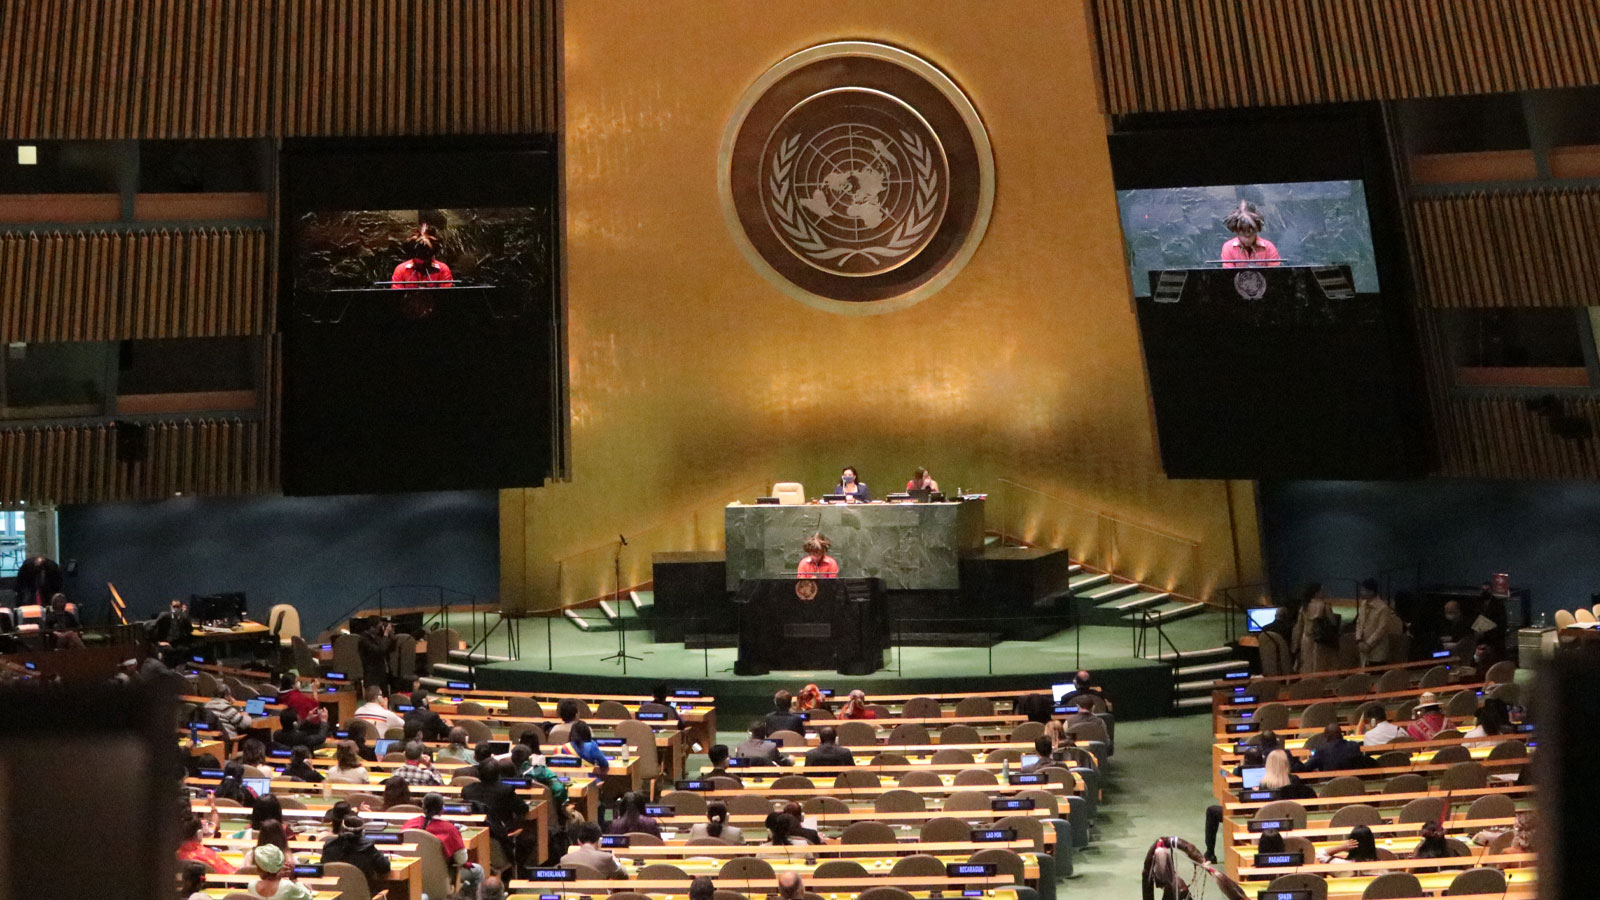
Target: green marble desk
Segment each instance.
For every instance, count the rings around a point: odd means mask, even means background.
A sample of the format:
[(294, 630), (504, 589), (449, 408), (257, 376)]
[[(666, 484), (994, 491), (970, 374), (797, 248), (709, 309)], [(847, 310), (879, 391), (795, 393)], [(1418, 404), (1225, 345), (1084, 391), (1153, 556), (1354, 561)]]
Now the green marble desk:
[(792, 576), (800, 559), (804, 540), (819, 529), (832, 543), (830, 554), (839, 562), (842, 577), (880, 577), (888, 590), (956, 590), (959, 586), (959, 559), (982, 552), (984, 533), (983, 500), (918, 504), (887, 503), (776, 506), (766, 505), (731, 505), (725, 510), (726, 578), (729, 591), (737, 589), (741, 579)]

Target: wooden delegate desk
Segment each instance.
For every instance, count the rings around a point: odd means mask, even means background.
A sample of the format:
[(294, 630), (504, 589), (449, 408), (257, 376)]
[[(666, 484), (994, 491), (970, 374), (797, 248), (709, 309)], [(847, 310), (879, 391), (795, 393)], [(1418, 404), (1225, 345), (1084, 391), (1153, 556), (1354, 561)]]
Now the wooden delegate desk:
[[(509, 900), (543, 900), (547, 898), (568, 895), (579, 896), (574, 884), (544, 883), (521, 881), (512, 883)], [(645, 893), (659, 900), (687, 900), (688, 882), (672, 883), (670, 887), (655, 888), (649, 885), (663, 882), (607, 882), (610, 888), (602, 888), (599, 897), (610, 891), (624, 890)], [(1018, 893), (1015, 888), (1007, 886), (991, 887), (963, 890), (961, 896), (966, 900), (1017, 900)], [(935, 900), (946, 895), (940, 889), (925, 887), (907, 887), (897, 881), (895, 885), (905, 890), (916, 900)], [(817, 894), (825, 900), (853, 900), (859, 891), (825, 887)], [(775, 881), (769, 890), (762, 889), (749, 893), (752, 900), (777, 893)], [(1458, 900), (1527, 900), (1513, 895), (1506, 898), (1490, 897), (1465, 897)], [(741, 880), (740, 885), (749, 884)]]
[(841, 577), (880, 578), (886, 590), (959, 590), (959, 559), (980, 554), (984, 539), (984, 501), (973, 499), (959, 502), (777, 505), (729, 505), (725, 510), (726, 588), (734, 592), (742, 581), (794, 575), (804, 541), (819, 530), (832, 542), (830, 555), (839, 561)]
[(986, 843), (958, 842), (949, 844), (897, 843), (893, 845), (821, 845), (787, 846), (754, 845), (734, 846), (669, 846), (617, 848), (612, 849), (629, 879), (633, 879), (643, 866), (659, 862), (674, 864), (691, 877), (706, 876), (716, 878), (724, 864), (735, 858), (757, 857), (768, 862), (777, 873), (797, 872), (809, 883), (818, 865), (830, 859), (844, 858), (861, 864), (867, 871), (867, 878), (875, 880), (887, 878), (894, 864), (903, 856), (921, 853), (934, 856), (946, 864), (967, 862), (973, 853), (990, 848), (1010, 849), (1024, 858), (1024, 879), (1037, 882), (1039, 876), (1039, 864), (1032, 841)]
[(196, 627), (192, 629), (190, 648), (216, 651), (224, 649), (230, 645), (243, 643), (258, 644), (264, 641), (273, 640), (273, 636), (268, 626), (258, 622), (248, 620), (230, 628), (210, 628)]
[[(960, 892), (964, 889), (993, 889), (1014, 885), (1014, 879), (1007, 875), (950, 877), (946, 876), (909, 876), (894, 878), (891, 882), (882, 876), (869, 875), (865, 877), (804, 878), (806, 890), (829, 899), (843, 894), (852, 897), (861, 890), (886, 884), (916, 893), (920, 891)], [(511, 894), (584, 896), (603, 897), (612, 891), (628, 891), (649, 893), (687, 894), (688, 882), (676, 879), (544, 882), (516, 879), (507, 884)], [(715, 879), (718, 889), (739, 891), (752, 898), (778, 894), (777, 878), (745, 879), (722, 877)]]
[[(1370, 826), (1377, 848), (1394, 854), (1398, 858), (1409, 852), (1419, 840), (1419, 824), (1386, 822)], [(1226, 838), (1227, 870), (1231, 876), (1254, 861), (1260, 834), (1246, 831), (1229, 833)], [(1447, 819), (1440, 823), (1448, 838), (1454, 838), (1470, 844), (1473, 836), (1486, 829), (1512, 829), (1515, 818), (1495, 819)], [(1336, 828), (1329, 827), (1279, 830), (1283, 838), (1300, 837), (1309, 840), (1317, 851), (1326, 852), (1339, 848), (1348, 838), (1350, 826)]]
[[(389, 874), (376, 878), (377, 890), (387, 891), (391, 900), (422, 900), (422, 867), (418, 858), (419, 848), (417, 844), (398, 843), (380, 845), (391, 866)], [(204, 845), (220, 850), (223, 858), (236, 868), (243, 864), (246, 851), (256, 846), (253, 839), (215, 839), (206, 840)], [(299, 839), (290, 842), (290, 850), (302, 864), (320, 862), (322, 849), (321, 842)]]
[(1431, 895), (1441, 895), (1457, 875), (1472, 868), (1491, 867), (1503, 869), (1509, 889), (1529, 890), (1537, 884), (1536, 856), (1531, 853), (1502, 853), (1433, 859), (1360, 862), (1309, 863), (1298, 867), (1258, 868), (1241, 868), (1239, 882), (1247, 896), (1255, 896), (1267, 887), (1274, 878), (1293, 872), (1320, 875), (1328, 882), (1327, 900), (1361, 900), (1367, 886), (1377, 874), (1389, 872), (1411, 872), (1417, 876), (1425, 892)]
[[(491, 858), (490, 835), (484, 814), (461, 814), (447, 813), (437, 818), (456, 825), (461, 833), (470, 860), (486, 867), (490, 865)], [(334, 800), (328, 798), (325, 805), (300, 809), (284, 808), (282, 817), (301, 834), (315, 833), (325, 824), (324, 819)], [(218, 806), (217, 810), (222, 826), (219, 832), (237, 834), (248, 830), (251, 812), (247, 808), (235, 806)], [(420, 814), (412, 812), (363, 811), (358, 813), (365, 822), (383, 822), (389, 831), (396, 832), (403, 829), (404, 823), (416, 818)], [(196, 816), (209, 815), (208, 801), (191, 800), (190, 808)], [(310, 798), (298, 798), (303, 802)]]

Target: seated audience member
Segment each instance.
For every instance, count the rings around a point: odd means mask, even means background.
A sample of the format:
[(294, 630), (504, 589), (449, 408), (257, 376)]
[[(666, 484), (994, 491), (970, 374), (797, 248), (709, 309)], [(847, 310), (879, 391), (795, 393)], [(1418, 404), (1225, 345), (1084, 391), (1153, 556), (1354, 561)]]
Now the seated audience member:
[[(1062, 698), (1061, 705), (1076, 706), (1076, 701), (1085, 696), (1094, 698), (1105, 704), (1109, 710), (1110, 705), (1109, 701), (1102, 692), (1092, 686), (1092, 675), (1086, 670), (1079, 670), (1074, 676), (1072, 687)], [(1092, 712), (1093, 700), (1090, 704)]]
[(422, 815), (407, 821), (403, 827), (407, 829), (418, 829), (425, 830), (439, 839), (446, 863), (453, 868), (461, 866), (467, 862), (468, 852), (459, 828), (454, 824), (442, 818), (444, 810), (444, 801), (442, 795), (431, 791), (422, 800)]
[(227, 739), (233, 741), (240, 739), (253, 724), (251, 718), (239, 707), (234, 705), (232, 689), (226, 685), (221, 685), (217, 696), (210, 699), (203, 706), (204, 713), (216, 722)]
[(211, 895), (205, 891), (207, 870), (204, 863), (191, 860), (183, 863), (180, 869), (180, 887), (178, 893), (179, 900), (212, 900)]
[(779, 874), (778, 879), (778, 900), (803, 900), (806, 893), (802, 876), (799, 872), (792, 871), (786, 871)]
[(67, 608), (67, 598), (64, 594), (58, 593), (51, 598), (49, 611), (45, 615), (41, 630), (53, 637), (55, 649), (83, 649), (85, 645), (82, 636), (82, 626), (76, 614)]
[(719, 777), (730, 778), (742, 785), (742, 780), (728, 769), (727, 764), (730, 749), (724, 744), (716, 744), (708, 749), (708, 756), (712, 767), (706, 777)]
[(379, 737), (384, 736), (390, 728), (404, 730), (404, 720), (388, 709), (388, 700), (380, 687), (375, 685), (366, 689), (366, 702), (355, 710), (354, 717), (370, 723)]
[(645, 811), (647, 796), (642, 793), (630, 791), (623, 794), (617, 805), (617, 812), (610, 826), (609, 833), (614, 834), (644, 833), (660, 837), (661, 829), (656, 819), (647, 815)]
[(1377, 860), (1377, 855), (1374, 836), (1369, 826), (1357, 824), (1349, 833), (1346, 841), (1328, 850), (1318, 850), (1316, 856), (1318, 862), (1326, 863), (1338, 860), (1353, 862), (1373, 862)]
[(1265, 771), (1260, 785), (1262, 789), (1275, 791), (1280, 799), (1308, 799), (1316, 796), (1315, 791), (1300, 781), (1291, 771), (1289, 753), (1280, 747), (1267, 754), (1265, 762)]
[(726, 805), (722, 802), (713, 800), (707, 803), (707, 822), (694, 824), (691, 828), (689, 839), (715, 838), (734, 845), (744, 844), (744, 836), (741, 829), (728, 823), (729, 814)]
[(175, 857), (180, 861), (194, 861), (205, 865), (212, 871), (219, 874), (233, 874), (237, 869), (216, 850), (204, 845), (203, 841), (215, 836), (220, 818), (214, 803), (205, 817), (191, 816), (185, 820), (180, 830), (180, 842)]
[(513, 777), (527, 778), (544, 786), (550, 791), (557, 823), (564, 826), (569, 814), (568, 806), (570, 802), (567, 783), (546, 765), (545, 757), (539, 750), (537, 734), (530, 730), (522, 735), (517, 745), (512, 748), (511, 761)]
[(678, 710), (668, 699), (668, 686), (664, 683), (657, 683), (653, 689), (651, 702), (641, 704), (640, 711), (663, 712), (671, 722), (681, 722), (681, 716)]
[[(323, 828), (315, 834), (315, 839), (325, 841), (343, 832), (344, 822), (355, 812), (354, 808), (347, 800), (336, 800), (321, 820)], [(370, 810), (367, 803), (363, 803), (363, 808)]]
[(1425, 691), (1420, 696), (1414, 709), (1412, 722), (1406, 729), (1409, 736), (1415, 741), (1431, 741), (1440, 732), (1448, 728), (1448, 721), (1443, 714), (1442, 708), (1435, 693), (1431, 691)]
[(1396, 636), (1404, 634), (1404, 624), (1396, 613), (1378, 594), (1378, 582), (1369, 578), (1362, 582), (1358, 590), (1356, 634), (1360, 663), (1362, 667), (1380, 665), (1396, 661), (1393, 657)]
[(846, 701), (841, 707), (838, 713), (838, 719), (843, 720), (877, 719), (876, 711), (868, 707), (863, 690), (856, 689), (851, 691)]
[(1047, 724), (1053, 720), (1055, 704), (1050, 694), (1026, 694), (1019, 697), (1015, 702), (1014, 707), (1016, 712), (1026, 717), (1027, 721)]
[(1419, 842), (1409, 858), (1418, 859), (1450, 858), (1453, 854), (1446, 840), (1446, 834), (1440, 823), (1429, 821), (1422, 824), (1419, 831)]
[(528, 811), (528, 803), (512, 787), (502, 782), (500, 766), (491, 759), (477, 766), (479, 781), (462, 788), (461, 796), (464, 801), (479, 805), (485, 812), (491, 836), (499, 842), (509, 858), (515, 858), (515, 847), (511, 832), (521, 828)]
[(321, 783), (325, 778), (310, 762), (312, 756), (311, 749), (304, 745), (296, 745), (291, 751), (290, 761), (283, 774), (292, 780), (313, 783)]
[(1046, 724), (1043, 736), (1050, 739), (1052, 748), (1051, 756), (1059, 761), (1065, 759), (1069, 754), (1065, 751), (1076, 746), (1076, 740), (1072, 734), (1068, 732), (1064, 723), (1060, 720), (1053, 719)]
[(295, 881), (284, 879), (285, 871), (291, 871), (294, 864), (291, 857), (278, 847), (269, 844), (256, 847), (253, 856), (258, 875), (257, 879), (249, 885), (249, 895), (258, 900), (311, 900), (314, 896), (311, 890)]
[(231, 800), (249, 808), (253, 808), (257, 798), (255, 792), (243, 784), (245, 774), (243, 764), (236, 760), (231, 760), (223, 765), (223, 776), (214, 792), (217, 798)]
[(1090, 722), (1098, 722), (1103, 724), (1102, 720), (1093, 713), (1092, 701), (1086, 700), (1076, 701), (1076, 711), (1065, 720), (1066, 729), (1070, 729), (1078, 725)]
[(1042, 735), (1034, 740), (1034, 754), (1037, 758), (1027, 763), (1020, 770), (1021, 774), (1031, 774), (1041, 769), (1059, 764), (1054, 757), (1055, 748), (1052, 738), (1047, 735)]
[(1259, 834), (1256, 850), (1257, 854), (1267, 854), (1282, 853), (1286, 851), (1286, 842), (1278, 829), (1265, 829)]
[(312, 749), (320, 748), (325, 742), (327, 737), (326, 727), (306, 727), (293, 707), (286, 707), (279, 713), (280, 727), (271, 737), (275, 745), (286, 747), (305, 746)]
[(377, 887), (377, 880), (391, 871), (391, 861), (366, 835), (364, 821), (358, 816), (352, 815), (345, 818), (339, 833), (324, 844), (320, 861), (324, 865), (335, 862), (348, 863), (361, 870), (366, 877), (370, 888), (375, 891)]
[(263, 847), (270, 846), (282, 852), (282, 860), (291, 870), (297, 863), (296, 858), (289, 848), (289, 841), (294, 834), (280, 819), (270, 818), (262, 821), (259, 826), (253, 828), (256, 835), (256, 847), (246, 852), (243, 858), (243, 865), (256, 865), (256, 851)]
[(839, 746), (837, 742), (837, 730), (832, 727), (824, 727), (818, 730), (818, 746), (805, 753), (804, 762), (805, 766), (855, 766), (853, 752), (848, 748)]
[(1442, 606), (1442, 618), (1437, 628), (1437, 648), (1456, 652), (1458, 656), (1464, 656), (1466, 651), (1472, 647), (1471, 640), (1473, 632), (1465, 617), (1460, 603), (1455, 600), (1449, 600)]
[(557, 705), (557, 713), (562, 722), (569, 725), (579, 720), (580, 707), (577, 701), (571, 698), (562, 698)]
[(468, 747), (469, 737), (465, 729), (458, 727), (450, 728), (448, 736), (449, 745), (435, 753), (435, 760), (439, 762), (454, 762), (464, 764), (474, 763), (474, 754), (472, 749)]
[(771, 765), (788, 765), (792, 763), (780, 750), (777, 744), (767, 739), (769, 734), (765, 721), (757, 721), (752, 723), (749, 730), (750, 738), (733, 748), (735, 758), (760, 760)]
[(713, 880), (706, 876), (698, 876), (691, 882), (688, 892), (688, 900), (713, 900), (716, 891)]
[(814, 709), (827, 708), (826, 702), (818, 685), (808, 682), (794, 698), (792, 707), (799, 712), (804, 712)]
[(803, 839), (806, 843), (816, 845), (826, 843), (818, 831), (805, 825), (806, 820), (801, 804), (797, 801), (788, 801), (781, 812), (793, 819), (795, 824), (791, 831), (792, 835)]
[(412, 786), (439, 786), (443, 784), (443, 778), (426, 757), (424, 744), (414, 741), (406, 744), (404, 749), (405, 763), (394, 771), (394, 775)]
[(799, 822), (787, 813), (777, 812), (769, 814), (766, 818), (765, 824), (769, 832), (768, 844), (776, 846), (805, 845), (809, 843), (805, 838), (795, 833), (800, 826)]
[(414, 804), (409, 783), (397, 775), (392, 775), (383, 781), (382, 801), (384, 810), (389, 810), (396, 806)]
[(286, 673), (279, 679), (279, 690), (277, 702), (293, 710), (300, 721), (310, 725), (319, 725), (327, 721), (325, 712), (314, 696), (301, 690), (295, 673)]
[(1371, 766), (1371, 760), (1362, 753), (1361, 746), (1345, 738), (1339, 725), (1331, 722), (1321, 731), (1325, 742), (1315, 750), (1303, 767), (1303, 771), (1337, 771), (1362, 768)]
[(429, 695), (427, 689), (420, 687), (409, 696), (412, 709), (404, 715), (405, 728), (409, 731), (415, 727), (417, 737), (425, 741), (447, 741), (451, 731), (450, 727), (437, 712), (432, 711), (429, 707)]
[(295, 830), (284, 815), (280, 798), (276, 794), (268, 793), (257, 798), (250, 815), (250, 830), (259, 834), (268, 822), (277, 821), (285, 836), (285, 840), (292, 840), (298, 837)]
[(1491, 697), (1483, 701), (1476, 714), (1476, 725), (1462, 736), (1467, 739), (1478, 738), (1492, 738), (1488, 740), (1467, 741), (1466, 746), (1470, 748), (1492, 748), (1502, 741), (1494, 738), (1511, 733), (1512, 729), (1507, 704), (1502, 700)]
[(1502, 646), (1485, 638), (1480, 638), (1474, 648), (1472, 656), (1473, 664), (1479, 672), (1486, 672), (1488, 668), (1506, 658)]
[[(1204, 860), (1209, 863), (1216, 863), (1215, 851), (1217, 836), (1223, 821), (1223, 806), (1215, 804), (1207, 806), (1205, 817), (1205, 837)], [(1259, 745), (1252, 745), (1244, 748), (1241, 754), (1241, 762), (1233, 768), (1232, 773), (1235, 777), (1240, 776), (1243, 769), (1262, 767), (1265, 763), (1264, 755)]]
[(359, 756), (356, 743), (350, 740), (342, 740), (336, 746), (334, 766), (327, 771), (326, 782), (337, 784), (351, 784), (366, 785), (370, 783), (370, 775)]
[(1408, 737), (1405, 730), (1387, 720), (1387, 710), (1380, 705), (1375, 704), (1364, 711), (1361, 725), (1362, 731), (1362, 745), (1366, 747), (1381, 746)]
[(580, 720), (572, 723), (569, 730), (567, 746), (576, 757), (594, 766), (594, 774), (598, 777), (605, 777), (610, 767), (609, 760), (594, 739), (591, 728), (587, 723)]
[(601, 849), (599, 845), (602, 834), (599, 824), (591, 822), (583, 822), (577, 827), (574, 846), (560, 859), (560, 865), (565, 866), (583, 865), (594, 869), (607, 878), (625, 878), (625, 873), (613, 854), (609, 851)]
[(485, 876), (478, 889), (475, 900), (507, 900), (508, 895), (504, 883), (498, 876)]
[(267, 766), (266, 755), (266, 748), (262, 741), (256, 738), (247, 738), (240, 742), (238, 758), (243, 765), (253, 767), (261, 771)]
[(793, 698), (787, 690), (780, 690), (774, 696), (774, 709), (767, 714), (765, 722), (768, 735), (787, 730), (804, 735), (805, 717), (794, 712), (792, 708)]

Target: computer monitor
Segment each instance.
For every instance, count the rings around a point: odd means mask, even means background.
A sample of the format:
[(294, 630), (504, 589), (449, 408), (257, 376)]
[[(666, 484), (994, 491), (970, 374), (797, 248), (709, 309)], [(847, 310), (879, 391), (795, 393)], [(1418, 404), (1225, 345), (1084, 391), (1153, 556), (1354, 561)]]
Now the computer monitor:
[(258, 797), (271, 793), (270, 779), (266, 778), (243, 778), (241, 781), (242, 785), (254, 792)]
[(264, 717), (266, 713), (266, 701), (261, 698), (253, 698), (245, 701), (245, 713), (252, 718)]
[(1060, 683), (1052, 684), (1051, 690), (1053, 701), (1058, 704), (1068, 695), (1076, 688), (1073, 682)]
[(1263, 607), (1261, 608), (1249, 608), (1245, 610), (1247, 631), (1251, 633), (1257, 633), (1275, 622), (1282, 609), (1281, 607)]
[(1021, 758), (1021, 765), (1025, 768), (1035, 764), (1039, 761), (1040, 756), (1036, 754), (1024, 754)]
[(374, 751), (377, 756), (381, 757), (389, 752), (393, 746), (398, 741), (390, 739), (382, 739), (374, 741)]
[(847, 496), (844, 494), (826, 494), (821, 497), (823, 502), (834, 503), (842, 503), (847, 502)]
[(929, 502), (934, 492), (928, 488), (920, 488), (907, 491), (911, 498), (920, 503), (924, 503)]
[(1245, 767), (1241, 769), (1241, 773), (1242, 785), (1245, 790), (1254, 790), (1259, 788), (1265, 773), (1265, 766), (1257, 767)]

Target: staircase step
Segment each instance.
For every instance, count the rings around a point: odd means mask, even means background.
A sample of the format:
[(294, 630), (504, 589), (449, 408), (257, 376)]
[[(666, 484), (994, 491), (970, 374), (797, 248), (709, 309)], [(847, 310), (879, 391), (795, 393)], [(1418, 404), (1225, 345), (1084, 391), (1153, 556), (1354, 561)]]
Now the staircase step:
[(1214, 681), (1208, 680), (1184, 681), (1174, 684), (1174, 691), (1179, 694), (1185, 694), (1204, 693), (1209, 694), (1217, 689)]
[(1210, 712), (1212, 704), (1212, 698), (1208, 694), (1200, 696), (1179, 698), (1175, 703), (1175, 707), (1180, 710), (1197, 712), (1202, 711)]
[[(1188, 665), (1181, 665), (1173, 670), (1174, 677), (1181, 678), (1204, 675), (1219, 676), (1223, 673), (1248, 668), (1248, 662), (1240, 659), (1234, 659)], [(1215, 676), (1207, 682), (1215, 680)]]
[(1142, 611), (1153, 607), (1167, 599), (1170, 595), (1164, 592), (1157, 592), (1135, 591), (1137, 592), (1122, 596), (1112, 602), (1101, 604), (1101, 608), (1129, 613)]
[(1077, 591), (1077, 596), (1090, 601), (1105, 601), (1140, 591), (1138, 584), (1127, 582), (1116, 583), (1105, 584), (1087, 591)]
[(1153, 621), (1162, 624), (1202, 613), (1206, 605), (1197, 602), (1175, 601), (1161, 605), (1150, 610)]
[(507, 662), (511, 661), (509, 657), (494, 655), (482, 651), (472, 652), (464, 650), (455, 650), (449, 652), (449, 658), (453, 661), (461, 663), (474, 663)]
[(1074, 563), (1069, 565), (1068, 570), (1069, 576), (1078, 574), (1084, 571), (1082, 564)]
[(1081, 572), (1070, 577), (1069, 584), (1074, 592), (1081, 592), (1088, 589), (1109, 583), (1111, 579), (1110, 574)]
[(472, 674), (470, 666), (460, 663), (438, 663), (431, 666), (431, 672), (436, 675), (445, 677), (452, 680), (459, 680), (464, 677), (468, 677)]
[(1223, 657), (1231, 657), (1234, 652), (1233, 648), (1226, 646), (1220, 646), (1211, 648), (1192, 650), (1185, 650), (1175, 656), (1172, 652), (1164, 650), (1155, 654), (1147, 654), (1143, 658), (1156, 661), (1162, 661), (1177, 660), (1183, 662), (1196, 662), (1206, 659), (1217, 659)]

